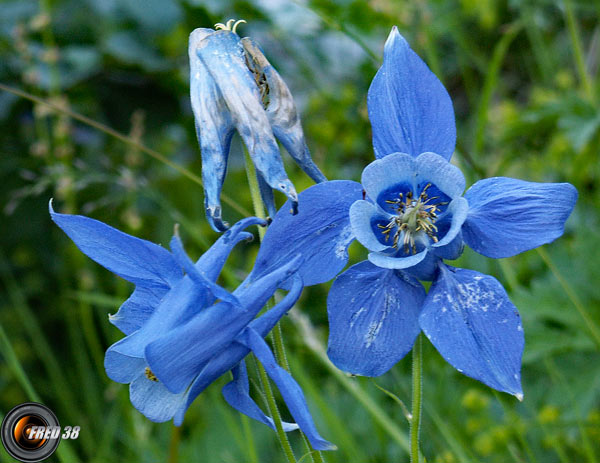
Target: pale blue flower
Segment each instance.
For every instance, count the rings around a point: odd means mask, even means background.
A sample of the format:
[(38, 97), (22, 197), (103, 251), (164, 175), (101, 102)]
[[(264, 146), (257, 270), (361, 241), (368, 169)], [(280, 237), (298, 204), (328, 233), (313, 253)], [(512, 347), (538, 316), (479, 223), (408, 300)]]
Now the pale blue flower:
[(222, 30), (200, 28), (193, 31), (189, 39), (190, 85), (191, 101), (203, 161), (202, 174), (205, 192), (205, 205), (208, 220), (215, 231), (224, 231), (227, 227), (221, 216), (220, 194), (225, 179), (231, 140), (236, 129), (244, 142), (256, 168), (261, 195), (269, 213), (272, 217), (276, 211), (271, 188), (285, 193), (291, 201), (293, 212), (298, 207), (296, 190), (285, 172), (276, 139), (278, 139), (303, 170), (316, 182), (326, 181), (325, 177), (311, 159), (297, 111), (291, 93), (282, 78), (264, 56), (257, 44), (248, 38), (241, 39), (235, 32), (235, 26), (230, 20), (227, 25), (218, 25)]

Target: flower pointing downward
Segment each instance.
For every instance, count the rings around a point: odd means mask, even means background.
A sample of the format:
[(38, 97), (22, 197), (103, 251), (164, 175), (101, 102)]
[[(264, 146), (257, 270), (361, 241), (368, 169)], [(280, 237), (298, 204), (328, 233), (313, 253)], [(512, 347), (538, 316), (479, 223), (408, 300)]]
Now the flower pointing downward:
[[(234, 379), (223, 388), (223, 396), (233, 408), (275, 429), (272, 419), (266, 416), (250, 396), (248, 380), (244, 359), (252, 351), (279, 389), (296, 423), (283, 423), (286, 431), (301, 428), (315, 449), (326, 450), (336, 448), (320, 436), (314, 424), (301, 389), (292, 377), (278, 365), (263, 338), (296, 302), (303, 288), (302, 280), (296, 272), (303, 259), (298, 255), (252, 281), (245, 281), (232, 294), (215, 283), (230, 252), (237, 243), (253, 238), (244, 229), (252, 225), (267, 225), (264, 220), (252, 217), (241, 220), (219, 238), (195, 264), (187, 256), (177, 232), (170, 243), (171, 251), (149, 242), (126, 234), (96, 220), (82, 216), (55, 213), (50, 205), (51, 218), (87, 256), (114, 273), (135, 284), (135, 291), (109, 320), (127, 336), (108, 348), (105, 358), (106, 374), (116, 382), (129, 384), (130, 398), (133, 406), (152, 421), (161, 422), (173, 419), (176, 425), (181, 425), (186, 411), (195, 398), (217, 379), (230, 370)], [(289, 285), (289, 292), (278, 304), (256, 319), (258, 313), (278, 288)]]
[(276, 139), (278, 139), (303, 170), (316, 182), (326, 181), (325, 177), (311, 159), (305, 140), (300, 120), (290, 91), (281, 77), (265, 57), (258, 45), (249, 38), (240, 39), (235, 30), (242, 21), (229, 20), (226, 24), (217, 24), (215, 29), (198, 28), (191, 33), (189, 41), (190, 81), (191, 101), (203, 163), (202, 174), (205, 192), (205, 206), (208, 220), (215, 231), (225, 231), (228, 225), (222, 219), (220, 194), (225, 178), (231, 139), (236, 129), (245, 144), (256, 168), (261, 195), (270, 215), (274, 216), (276, 212), (272, 189), (279, 190), (290, 199), (293, 212), (297, 212), (297, 192), (285, 172)]

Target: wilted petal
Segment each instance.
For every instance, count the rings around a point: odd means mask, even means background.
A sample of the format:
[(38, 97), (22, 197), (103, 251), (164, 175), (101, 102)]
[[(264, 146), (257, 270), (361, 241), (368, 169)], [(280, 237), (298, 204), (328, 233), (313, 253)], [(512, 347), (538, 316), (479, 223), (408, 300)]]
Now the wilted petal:
[(328, 346), (328, 354), (333, 363), (342, 370), (355, 374), (367, 376), (379, 376), (386, 372), (410, 351), (419, 332), (418, 318), (425, 295), (425, 290), (418, 281), (395, 271), (379, 268), (368, 262), (363, 262), (353, 266), (336, 278), (330, 290), (327, 302), (330, 331)]
[(277, 386), (291, 414), (302, 431), (306, 436), (314, 449), (319, 450), (336, 450), (335, 446), (320, 436), (315, 426), (307, 405), (303, 392), (298, 384), (286, 370), (279, 366), (268, 346), (260, 334), (248, 327), (244, 332), (243, 343), (250, 348), (264, 367), (270, 377)]
[(181, 270), (170, 252), (154, 243), (131, 236), (101, 222), (84, 216), (54, 213), (51, 203), (49, 207), (52, 219), (71, 239), (84, 254), (114, 273), (135, 284), (149, 288), (153, 287), (168, 288), (175, 282), (181, 278)]
[(202, 163), (202, 174), (205, 197), (204, 201), (208, 220), (212, 228), (216, 231), (224, 231), (227, 227), (226, 223), (222, 222), (220, 196), (226, 173), (231, 140), (235, 129), (229, 110), (213, 78), (197, 55), (196, 50), (201, 40), (215, 31), (211, 29), (195, 29), (190, 36), (189, 45), (190, 75), (190, 92), (192, 108), (194, 114), (196, 130), (201, 149)]
[(493, 277), (470, 270), (448, 267), (443, 265), (426, 298), (419, 321), (424, 332), (443, 357), (460, 372), (482, 382), (495, 389), (512, 394), (518, 398), (522, 398), (520, 379), (521, 360), (524, 344), (523, 330), (517, 309), (511, 302), (501, 284)]
[(452, 103), (444, 86), (398, 32), (397, 28), (393, 27), (384, 47), (384, 62), (371, 83), (368, 95), (368, 108), (373, 130), (373, 143), (376, 157), (380, 158), (392, 153), (399, 152), (408, 153), (415, 157), (424, 152), (435, 152), (449, 160), (454, 152), (456, 132)]
[[(224, 386), (222, 392), (225, 399), (232, 407), (249, 417), (265, 424), (274, 430), (277, 430), (272, 418), (266, 416), (258, 406), (254, 400), (249, 396), (249, 386), (248, 377), (244, 361), (242, 360), (237, 366), (232, 369), (233, 380)], [(292, 423), (282, 422), (283, 429), (287, 432), (298, 429), (298, 424)]]
[(196, 48), (196, 53), (214, 79), (231, 113), (234, 124), (247, 147), (254, 164), (271, 187), (284, 193), (293, 202), (297, 202), (297, 194), (284, 169), (279, 150), (271, 129), (270, 123), (261, 102), (260, 95), (253, 76), (247, 67), (239, 37), (231, 31), (221, 30), (209, 35), (199, 42)]
[(327, 180), (311, 158), (305, 139), (301, 124), (292, 95), (285, 82), (274, 68), (268, 61), (257, 44), (251, 39), (247, 37), (240, 40), (248, 58), (248, 63), (254, 73), (265, 80), (265, 90), (268, 94), (268, 103), (266, 111), (273, 133), (306, 174), (310, 176), (315, 182), (319, 183)]
[(465, 242), (474, 250), (488, 257), (499, 258), (509, 257), (553, 241), (564, 233), (564, 225), (577, 200), (577, 190), (569, 183), (538, 183), (502, 177), (496, 177), (478, 181), (466, 192), (465, 197), (469, 203), (469, 212), (462, 231)]
[(329, 181), (312, 186), (300, 194), (299, 199), (300, 206), (298, 215), (289, 215), (291, 205), (289, 201), (280, 209), (266, 233), (258, 253), (253, 271), (248, 280), (253, 281), (286, 263), (296, 254), (301, 254), (305, 260), (298, 270), (306, 287), (330, 280), (344, 267), (348, 259), (347, 248), (354, 238), (351, 229), (349, 217), (349, 209), (353, 202), (362, 198), (362, 188), (360, 184), (350, 181)]

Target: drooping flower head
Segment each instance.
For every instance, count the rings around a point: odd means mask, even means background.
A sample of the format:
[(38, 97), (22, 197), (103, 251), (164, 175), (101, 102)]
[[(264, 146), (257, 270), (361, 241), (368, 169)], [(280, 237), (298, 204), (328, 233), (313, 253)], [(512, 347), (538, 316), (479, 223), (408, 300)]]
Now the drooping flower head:
[[(576, 202), (578, 191), (569, 183), (536, 183), (502, 177), (480, 180), (464, 193), (465, 181), (461, 171), (449, 162), (454, 150), (456, 135), (453, 108), (445, 88), (394, 27), (385, 45), (384, 61), (369, 89), (368, 104), (376, 160), (364, 169), (361, 182), (333, 181), (311, 187), (299, 195), (300, 209), (304, 203), (319, 205), (316, 210), (291, 216), (285, 214), (286, 204), (278, 213), (266, 234), (256, 264), (264, 268), (293, 252), (299, 252), (305, 257), (298, 274), (323, 281), (333, 277), (347, 262), (347, 247), (355, 238), (369, 250), (368, 260), (353, 266), (337, 277), (328, 295), (329, 337), (328, 356), (340, 369), (357, 375), (378, 376), (386, 372), (410, 351), (418, 334), (423, 331), (445, 359), (459, 371), (498, 390), (522, 397), (520, 371), (524, 340), (520, 317), (501, 284), (493, 277), (474, 271), (449, 266), (443, 261), (457, 259), (466, 244), (482, 255), (495, 258), (509, 257), (552, 241), (563, 234), (564, 225)], [(286, 236), (294, 239), (281, 251), (281, 241)], [(433, 281), (427, 293), (419, 280)]]
[[(293, 378), (278, 365), (263, 338), (298, 299), (303, 288), (302, 279), (295, 273), (303, 258), (297, 255), (271, 271), (261, 273), (251, 282), (243, 282), (232, 294), (215, 283), (230, 252), (238, 242), (252, 238), (251, 234), (242, 230), (252, 225), (266, 225), (264, 220), (252, 217), (241, 220), (218, 239), (213, 246), (194, 264), (188, 257), (177, 234), (171, 240), (171, 252), (150, 242), (125, 234), (101, 222), (82, 216), (55, 213), (50, 206), (51, 217), (85, 254), (114, 273), (135, 284), (135, 291), (109, 320), (127, 336), (108, 348), (105, 358), (106, 374), (116, 382), (129, 384), (131, 403), (151, 421), (162, 422), (173, 419), (176, 425), (180, 425), (189, 406), (198, 395), (223, 374), (231, 370), (234, 379), (223, 388), (223, 395), (228, 403), (241, 412), (273, 428), (274, 422), (265, 415), (249, 395), (249, 386), (244, 359), (252, 350), (278, 387), (296, 423), (283, 423), (287, 432), (301, 427), (315, 449), (326, 450), (336, 448), (319, 435), (307, 407), (303, 393)], [(281, 301), (260, 317), (255, 317), (275, 291), (286, 283), (290, 291)]]
[(237, 22), (231, 20), (226, 24), (216, 24), (217, 30), (202, 28), (194, 29), (189, 38), (190, 84), (191, 101), (203, 161), (202, 174), (204, 184), (206, 213), (211, 226), (217, 231), (223, 231), (228, 228), (221, 215), (220, 193), (225, 179), (231, 140), (236, 129), (243, 140), (256, 168), (261, 195), (271, 217), (276, 213), (272, 189), (280, 190), (290, 199), (293, 211), (297, 210), (297, 197), (296, 190), (285, 172), (276, 139), (278, 139), (303, 170), (316, 182), (326, 181), (325, 177), (311, 159), (305, 140), (300, 120), (291, 93), (282, 78), (268, 61), (256, 43), (249, 38), (240, 38), (236, 33)]

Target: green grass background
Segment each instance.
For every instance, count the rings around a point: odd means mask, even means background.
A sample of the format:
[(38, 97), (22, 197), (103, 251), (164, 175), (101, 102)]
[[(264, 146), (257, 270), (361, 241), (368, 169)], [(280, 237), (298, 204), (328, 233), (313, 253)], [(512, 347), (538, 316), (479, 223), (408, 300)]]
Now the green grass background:
[[(61, 443), (51, 462), (242, 462), (285, 461), (274, 432), (241, 416), (224, 402), (219, 391), (229, 378), (221, 378), (192, 404), (182, 428), (149, 422), (130, 406), (127, 387), (108, 380), (103, 369), (103, 351), (123, 335), (107, 321), (133, 288), (83, 256), (50, 219), (46, 207), (51, 196), (58, 211), (87, 214), (137, 236), (166, 245), (177, 222), (189, 253), (197, 258), (217, 237), (204, 220), (202, 188), (193, 178), (200, 174), (201, 164), (188, 97), (187, 38), (190, 31), (235, 17), (248, 20), (238, 31), (258, 40), (295, 95), (313, 157), (330, 179), (355, 179), (373, 158), (366, 100), (369, 83), (381, 62), (383, 42), (394, 24), (445, 84), (454, 102), (459, 140), (453, 161), (464, 170), (469, 183), (488, 176), (510, 176), (533, 181), (571, 182), (579, 189), (580, 198), (563, 237), (554, 243), (509, 259), (489, 260), (467, 250), (456, 264), (496, 276), (504, 285), (523, 316), (526, 340), (523, 368), (524, 402), (495, 392), (449, 367), (430, 344), (424, 341), (424, 402), (421, 447), (428, 462), (499, 462), (564, 463), (600, 461), (600, 197), (600, 77), (600, 5), (595, 1), (507, 0), (240, 1), (202, 0), (5, 0), (0, 3), (0, 82), (64, 109), (57, 111), (0, 89), (0, 414), (25, 401), (41, 401), (54, 409), (62, 425), (81, 425), (80, 439)], [(323, 455), (327, 462), (407, 462), (407, 422), (397, 401), (386, 390), (410, 406), (410, 355), (379, 379), (351, 378), (335, 370), (323, 355), (327, 336), (326, 285), (306, 289), (292, 316), (283, 319), (282, 329), (293, 374), (304, 389), (320, 432), (340, 449)], [(235, 141), (224, 191), (240, 209), (252, 210), (239, 140)], [(231, 290), (251, 268), (259, 244), (241, 244), (233, 253), (220, 282)], [(287, 157), (286, 167), (299, 192), (311, 183)], [(296, 432), (289, 435), (298, 460), (307, 450)], [(360, 245), (351, 246), (351, 262), (365, 258)], [(227, 204), (223, 214), (232, 222), (242, 215)], [(260, 386), (251, 366), (253, 392), (260, 402)], [(85, 115), (90, 121), (70, 118), (65, 110)], [(12, 461), (2, 448), (0, 460)]]

